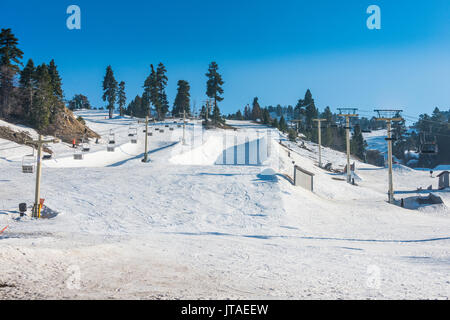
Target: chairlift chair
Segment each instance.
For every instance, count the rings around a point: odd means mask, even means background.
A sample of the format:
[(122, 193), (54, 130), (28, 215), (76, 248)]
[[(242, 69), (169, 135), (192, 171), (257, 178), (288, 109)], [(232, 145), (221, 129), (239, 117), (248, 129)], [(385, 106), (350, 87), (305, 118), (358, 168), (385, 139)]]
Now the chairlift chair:
[(22, 162), (22, 172), (26, 174), (33, 174), (34, 172), (34, 168), (36, 159), (34, 155), (34, 154), (32, 155), (28, 155), (23, 157)]
[(131, 137), (133, 137), (137, 135), (137, 128), (133, 127), (130, 127), (128, 132), (128, 136)]
[(111, 145), (115, 145), (116, 141), (115, 139), (115, 135), (113, 132), (111, 135), (111, 132), (108, 138), (108, 144)]
[(116, 146), (115, 134), (111, 131), (109, 136), (108, 139), (107, 152), (115, 152), (115, 144)]
[(437, 140), (435, 136), (432, 139), (428, 138), (428, 140), (426, 134), (422, 134), (420, 138), (420, 142), (419, 151), (420, 154), (433, 155), (439, 154), (438, 153), (438, 149)]
[(74, 160), (83, 160), (84, 157), (83, 156), (82, 150), (78, 149), (77, 148), (74, 152)]
[(82, 152), (89, 152), (90, 150), (90, 144), (88, 139), (83, 139), (82, 142)]

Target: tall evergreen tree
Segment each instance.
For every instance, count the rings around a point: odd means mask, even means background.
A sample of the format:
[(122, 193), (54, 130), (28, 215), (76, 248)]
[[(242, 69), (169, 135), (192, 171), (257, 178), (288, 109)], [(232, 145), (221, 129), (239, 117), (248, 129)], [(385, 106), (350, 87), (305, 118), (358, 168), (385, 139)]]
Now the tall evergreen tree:
[(168, 79), (166, 75), (166, 69), (165, 67), (161, 62), (158, 66), (156, 73), (156, 77), (158, 93), (157, 103), (156, 106), (159, 120), (161, 120), (165, 118), (165, 116), (169, 110), (169, 105), (167, 97), (165, 90), (167, 85)]
[(256, 121), (257, 119), (261, 120), (262, 116), (262, 114), (260, 106), (258, 102), (258, 97), (255, 97), (252, 104), (252, 120)]
[(36, 92), (33, 99), (33, 103), (31, 111), (31, 122), (34, 127), (39, 130), (45, 129), (49, 125), (51, 112), (53, 102), (53, 89), (50, 75), (46, 64), (42, 64), (36, 68), (35, 76), (35, 80), (37, 84)]
[(54, 60), (52, 59), (49, 64), (48, 67), (48, 71), (51, 78), (51, 82), (52, 86), (53, 94), (58, 100), (62, 101), (64, 98), (64, 96), (62, 88), (62, 81), (58, 71)]
[(14, 86), (13, 84), (14, 78), (19, 71), (22, 64), (21, 60), (23, 57), (23, 52), (18, 47), (18, 40), (14, 35), (10, 29), (1, 29), (0, 36), (0, 116), (9, 114), (12, 103), (12, 98)]
[(64, 109), (64, 96), (62, 88), (62, 81), (58, 71), (55, 63), (53, 58), (48, 66), (48, 70), (50, 77), (51, 81), (52, 93), (52, 104), (50, 110), (50, 122), (53, 122), (59, 112)]
[(278, 127), (280, 131), (285, 132), (288, 130), (287, 124), (285, 120), (284, 116), (281, 116), (279, 123), (279, 126)]
[(126, 97), (125, 86), (125, 82), (123, 81), (122, 80), (119, 84), (118, 98), (118, 102), (119, 108), (120, 116), (123, 116), (124, 114), (124, 107), (126, 103)]
[(30, 120), (30, 113), (32, 108), (33, 102), (33, 98), (36, 88), (36, 79), (35, 75), (36, 69), (33, 60), (29, 59), (26, 65), (20, 74), (19, 85), (21, 89), (21, 101), (22, 109), (24, 116), (28, 120)]
[(109, 118), (112, 119), (115, 106), (115, 104), (117, 96), (117, 87), (118, 85), (116, 80), (115, 80), (113, 71), (111, 66), (107, 66), (106, 72), (103, 83), (103, 90), (104, 92), (103, 97), (103, 101), (107, 101), (108, 103), (107, 107), (109, 110)]
[(214, 99), (213, 119), (215, 121), (219, 120), (214, 117), (214, 113), (220, 115), (220, 110), (218, 106), (218, 102), (223, 101), (223, 97), (221, 96), (224, 92), (222, 87), (224, 83), (221, 76), (218, 71), (219, 69), (218, 65), (215, 61), (210, 63), (208, 71), (206, 75), (208, 79), (207, 82), (207, 89), (206, 94), (209, 98)]
[(250, 120), (251, 116), (251, 114), (250, 109), (248, 105), (246, 105), (244, 109), (244, 120)]
[(145, 111), (146, 109), (146, 114), (150, 114), (151, 107), (152, 103), (155, 107), (156, 106), (158, 99), (158, 92), (156, 76), (156, 72), (153, 66), (154, 65), (150, 65), (151, 71), (150, 75), (145, 80), (143, 88), (144, 88), (144, 91), (142, 95), (142, 107)]
[(267, 108), (264, 108), (262, 111), (262, 120), (263, 124), (268, 125), (270, 124), (271, 119), (270, 114)]
[(184, 80), (179, 80), (178, 83), (177, 94), (175, 99), (173, 108), (172, 113), (173, 116), (179, 115), (183, 113), (183, 111), (186, 111), (186, 115), (190, 115), (190, 86), (188, 82)]
[(354, 131), (352, 136), (350, 145), (352, 154), (363, 160), (365, 160), (365, 151), (367, 144), (364, 139), (362, 133), (360, 125), (359, 126), (358, 124), (354, 126)]

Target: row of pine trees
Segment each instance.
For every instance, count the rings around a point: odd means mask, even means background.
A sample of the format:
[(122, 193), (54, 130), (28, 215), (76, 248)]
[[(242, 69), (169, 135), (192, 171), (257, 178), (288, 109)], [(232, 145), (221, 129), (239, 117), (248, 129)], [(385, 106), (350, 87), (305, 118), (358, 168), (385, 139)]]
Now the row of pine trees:
[(36, 66), (31, 58), (23, 68), (23, 53), (18, 46), (18, 40), (10, 29), (1, 29), (0, 36), (0, 116), (4, 118), (12, 118), (26, 123), (39, 130), (44, 130), (55, 121), (56, 117), (64, 108), (64, 97), (62, 87), (62, 83), (54, 60), (51, 60), (48, 64), (44, 63)]
[[(167, 97), (166, 90), (168, 82), (167, 71), (163, 63), (159, 63), (156, 70), (152, 63), (150, 67), (150, 73), (144, 82), (142, 95), (138, 95), (124, 108), (126, 101), (125, 82), (118, 83), (115, 78), (111, 65), (107, 67), (105, 76), (103, 82), (103, 101), (107, 102), (107, 109), (109, 109), (109, 115), (111, 119), (117, 103), (122, 117), (124, 114), (139, 117), (145, 117), (151, 114), (151, 109), (155, 112), (158, 120), (163, 120), (170, 110), (169, 102)], [(206, 115), (206, 106), (202, 108), (202, 114), (216, 124), (223, 121), (220, 111), (218, 103), (223, 100), (223, 96), (224, 91), (222, 87), (224, 82), (218, 71), (219, 67), (216, 62), (212, 62), (209, 66), (207, 74), (206, 94), (213, 102), (212, 116)], [(185, 80), (179, 80), (177, 83), (177, 94), (173, 103), (171, 114), (174, 116), (181, 116), (185, 111), (187, 116), (191, 115), (190, 86), (189, 82)]]
[[(243, 114), (240, 109), (234, 114), (229, 115), (228, 119), (257, 121), (263, 124), (277, 128), (284, 133), (288, 133), (291, 140), (295, 140), (300, 132), (304, 134), (307, 140), (318, 142), (318, 132), (317, 125), (313, 120), (319, 118), (326, 119), (321, 129), (322, 137), (322, 145), (332, 148), (339, 151), (346, 151), (345, 129), (338, 125), (338, 116), (332, 113), (330, 107), (326, 107), (322, 113), (316, 106), (310, 90), (308, 88), (303, 99), (299, 99), (295, 108), (291, 106), (284, 108), (279, 105), (275, 108), (271, 106), (263, 108), (260, 106), (258, 97), (255, 97), (251, 107), (249, 105), (245, 106)], [(361, 159), (365, 159), (367, 145), (363, 138), (361, 125), (355, 123), (351, 140), (351, 153)], [(285, 115), (291, 120), (297, 120), (298, 125), (294, 128), (289, 128), (286, 118)]]

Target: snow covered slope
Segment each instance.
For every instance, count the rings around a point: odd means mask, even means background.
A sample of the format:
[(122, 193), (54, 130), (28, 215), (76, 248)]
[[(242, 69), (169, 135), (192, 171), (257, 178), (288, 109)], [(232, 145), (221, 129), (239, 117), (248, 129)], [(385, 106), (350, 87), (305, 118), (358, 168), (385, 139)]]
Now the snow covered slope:
[[(174, 132), (165, 127), (166, 123), (152, 125), (153, 136), (149, 138), (150, 163), (142, 163), (144, 133), (140, 124), (138, 144), (129, 143), (128, 130), (137, 120), (126, 118), (105, 119), (106, 113), (98, 111), (82, 111), (77, 114), (83, 116), (89, 126), (104, 137), (82, 161), (73, 159), (73, 149), (63, 144), (53, 146), (57, 159), (45, 162), (42, 179), (42, 195), (49, 207), (60, 213), (55, 219), (34, 221), (29, 218), (18, 219), (17, 208), (20, 202), (33, 203), (34, 176), (21, 173), (21, 158), (31, 149), (0, 140), (0, 228), (10, 225), (0, 237), (0, 282), (7, 285), (0, 289), (0, 298), (144, 298), (199, 298), (338, 299), (429, 298), (448, 299), (450, 295), (450, 190), (434, 192), (444, 200), (444, 205), (424, 207), (420, 210), (409, 210), (386, 204), (387, 170), (356, 162), (357, 186), (352, 186), (340, 180), (342, 175), (324, 171), (316, 166), (317, 146), (306, 142), (306, 149), (280, 138), (291, 150), (279, 145), (279, 134), (271, 136), (271, 156), (262, 165), (215, 165), (223, 149), (223, 130), (204, 133), (193, 123), (188, 124), (186, 145), (181, 144), (182, 129), (172, 124)], [(398, 166), (393, 173), (397, 199), (426, 194), (416, 191), (418, 187), (437, 186), (437, 180), (426, 173)], [(292, 176), (293, 162), (315, 174), (315, 194), (294, 186), (286, 176)], [(334, 168), (344, 168), (344, 154), (328, 149), (323, 149), (324, 162), (332, 162)], [(112, 128), (115, 132), (118, 146), (115, 153), (106, 152), (107, 135)], [(239, 130), (228, 134), (245, 135), (245, 130), (251, 131), (255, 125), (248, 123), (233, 123)], [(269, 167), (279, 174), (270, 179), (260, 173)], [(164, 133), (155, 132), (156, 127), (164, 129)]]

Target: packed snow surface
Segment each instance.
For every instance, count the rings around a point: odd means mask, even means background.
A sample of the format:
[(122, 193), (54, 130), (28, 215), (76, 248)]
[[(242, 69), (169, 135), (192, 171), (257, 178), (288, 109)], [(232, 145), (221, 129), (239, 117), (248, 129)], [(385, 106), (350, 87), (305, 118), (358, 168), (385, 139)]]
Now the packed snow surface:
[[(151, 125), (149, 141), (149, 163), (143, 163), (144, 145), (143, 125), (127, 117), (109, 120), (102, 111), (78, 111), (89, 126), (103, 136), (97, 145), (91, 140), (91, 151), (81, 160), (74, 160), (74, 150), (67, 144), (49, 145), (55, 152), (54, 160), (43, 161), (41, 193), (46, 205), (60, 214), (51, 220), (33, 220), (28, 217), (19, 218), (18, 203), (33, 204), (35, 176), (21, 172), (22, 157), (31, 153), (31, 148), (0, 139), (0, 230), (9, 226), (0, 236), (0, 298), (131, 299), (205, 298), (284, 299), (449, 299), (450, 292), (450, 190), (436, 190), (438, 181), (427, 172), (411, 170), (397, 165), (394, 170), (395, 199), (426, 196), (431, 192), (444, 200), (442, 205), (421, 206), (415, 211), (387, 204), (387, 169), (356, 162), (357, 185), (348, 185), (343, 174), (324, 171), (317, 166), (317, 145), (306, 142), (304, 148), (279, 134), (271, 135), (267, 143), (270, 156), (256, 165), (217, 165), (217, 160), (232, 149), (224, 150), (224, 135), (235, 135), (238, 142), (246, 132), (266, 128), (247, 122), (232, 122), (238, 131), (208, 130), (205, 134), (193, 120), (186, 127), (186, 140), (182, 142), (183, 130), (172, 120)], [(293, 185), (290, 179), (293, 175), (293, 162), (314, 174), (314, 194)], [(345, 154), (325, 148), (322, 153), (324, 163), (331, 162), (334, 169), (344, 169)], [(110, 129), (116, 136), (116, 152), (106, 152)], [(132, 145), (128, 132), (132, 126), (138, 126), (138, 143)], [(430, 186), (433, 191), (419, 191)], [(268, 173), (276, 179), (266, 179)]]

